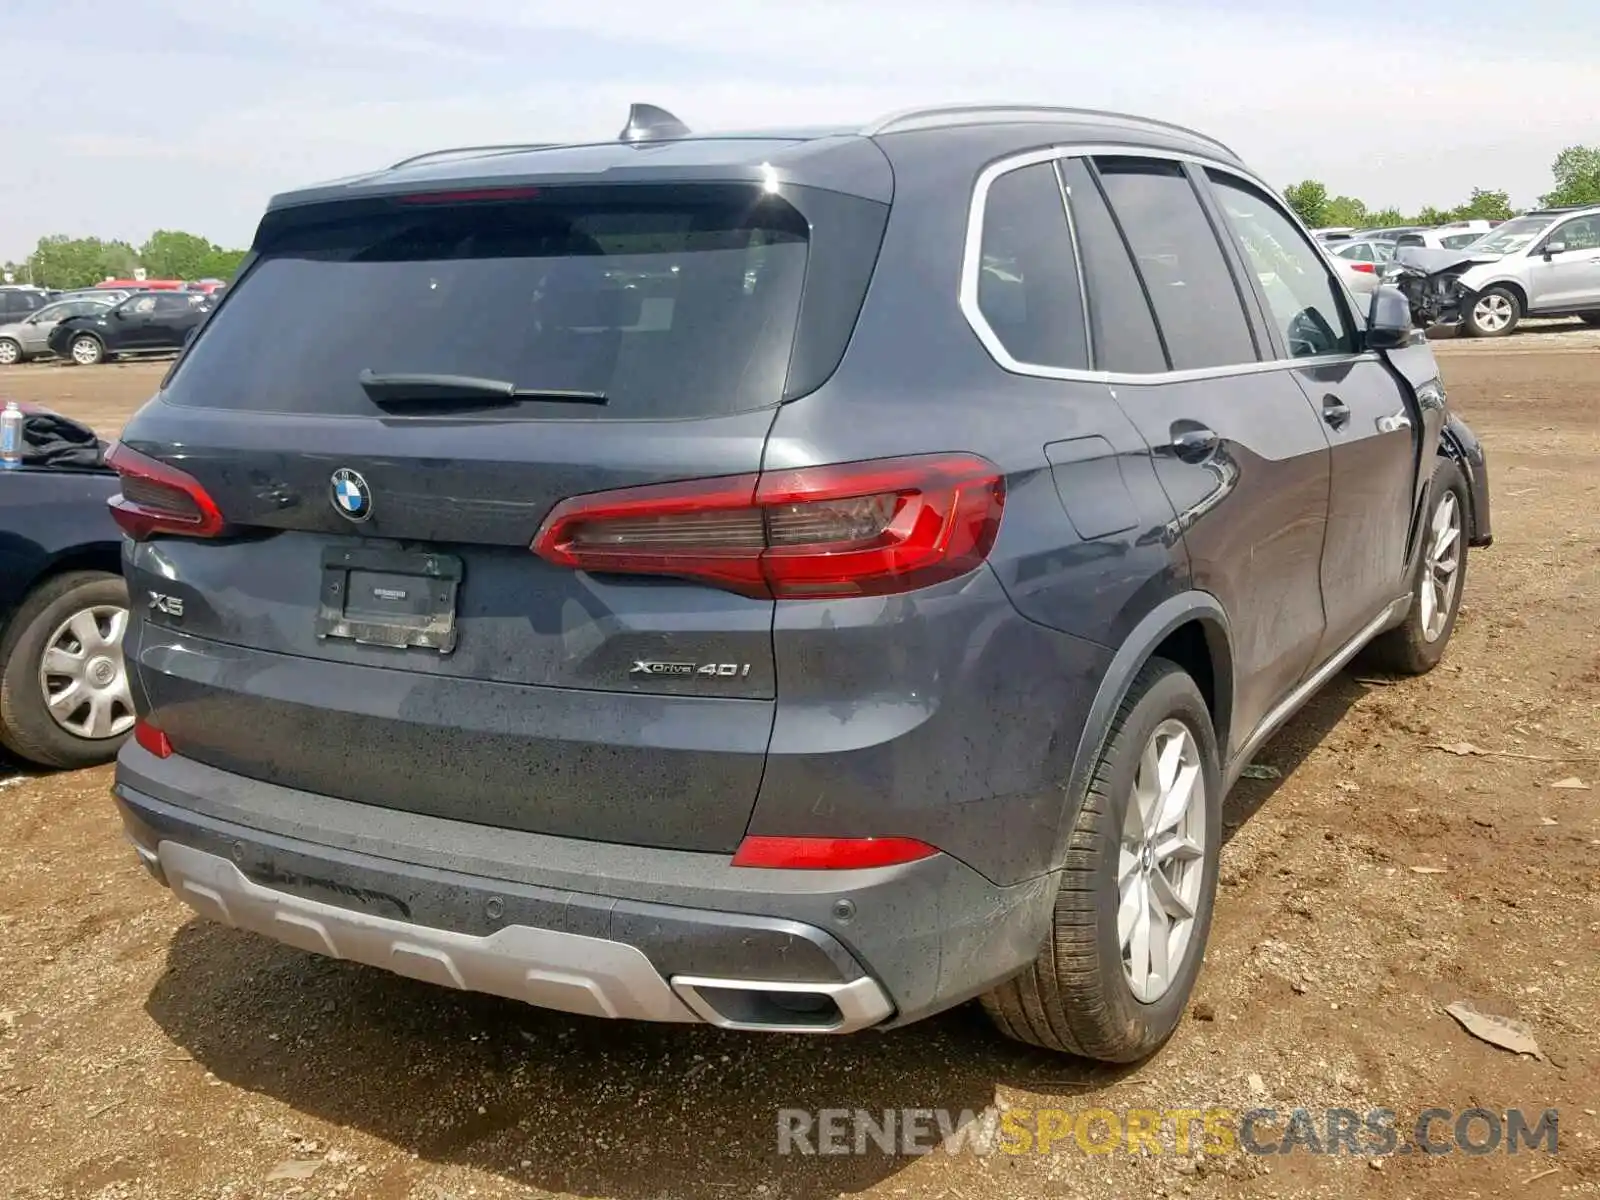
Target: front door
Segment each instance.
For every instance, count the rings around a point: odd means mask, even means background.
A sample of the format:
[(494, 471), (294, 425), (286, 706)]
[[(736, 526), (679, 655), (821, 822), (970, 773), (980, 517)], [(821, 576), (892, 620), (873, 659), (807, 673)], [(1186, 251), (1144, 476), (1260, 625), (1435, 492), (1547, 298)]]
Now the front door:
[[(1148, 442), (1189, 554), (1194, 587), (1218, 597), (1228, 616), (1234, 655), (1235, 699), (1228, 751), (1239, 748), (1275, 704), (1305, 675), (1324, 632), (1320, 571), (1329, 496), (1329, 450), (1324, 428), (1286, 365), (1278, 368), (1240, 280), (1202, 204), (1201, 194), (1183, 165), (1150, 156), (1094, 159), (1095, 187), (1072, 188), (1074, 211), (1108, 201), (1153, 310), (1165, 355), (1165, 370), (1110, 375), (1114, 395)], [(1088, 289), (1092, 298), (1102, 292), (1098, 278)]]
[(1546, 238), (1542, 247), (1533, 251), (1530, 257), (1530, 312), (1600, 309), (1600, 214), (1572, 219), (1557, 227)]
[(1217, 212), (1234, 237), (1239, 257), (1254, 281), (1278, 354), (1293, 363), (1291, 373), (1332, 448), (1326, 541), (1321, 554), (1320, 578), (1326, 626), (1310, 665), (1319, 665), (1365, 628), (1404, 588), (1407, 547), (1414, 508), (1424, 421), (1415, 393), (1379, 354), (1362, 352), (1348, 294), (1341, 289), (1307, 236), (1265, 190), (1233, 173), (1214, 168), (1206, 173)]

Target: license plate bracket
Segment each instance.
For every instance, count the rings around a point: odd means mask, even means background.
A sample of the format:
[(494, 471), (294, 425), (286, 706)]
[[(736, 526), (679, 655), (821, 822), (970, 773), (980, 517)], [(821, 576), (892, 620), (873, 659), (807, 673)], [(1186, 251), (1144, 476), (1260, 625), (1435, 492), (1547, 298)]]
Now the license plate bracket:
[(419, 647), (449, 655), (457, 641), (456, 606), (463, 571), (461, 559), (453, 555), (416, 552), (376, 547), (328, 548), (324, 550), (319, 605), (315, 629), (318, 639), (341, 638), (364, 644), (402, 648)]

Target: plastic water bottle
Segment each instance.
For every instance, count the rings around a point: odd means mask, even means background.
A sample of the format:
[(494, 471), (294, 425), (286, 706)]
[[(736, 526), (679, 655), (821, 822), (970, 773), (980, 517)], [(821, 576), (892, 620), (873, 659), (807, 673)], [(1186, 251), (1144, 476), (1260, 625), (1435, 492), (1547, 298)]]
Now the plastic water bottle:
[(0, 414), (0, 469), (17, 469), (22, 466), (24, 443), (24, 415), (15, 400), (6, 402), (4, 410)]

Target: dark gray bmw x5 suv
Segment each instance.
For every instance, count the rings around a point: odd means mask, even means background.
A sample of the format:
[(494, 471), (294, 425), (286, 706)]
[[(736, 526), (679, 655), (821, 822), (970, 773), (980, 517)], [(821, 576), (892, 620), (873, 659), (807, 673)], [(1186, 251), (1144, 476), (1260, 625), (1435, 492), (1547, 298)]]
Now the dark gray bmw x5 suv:
[(667, 113), (640, 105), (614, 143), (451, 150), (273, 200), (240, 277), (114, 450), (134, 619), (125, 640), (140, 722), (118, 765), (115, 794), (130, 837), (151, 872), (203, 915), (320, 953), (577, 1013), (764, 1030), (840, 1032), (902, 1024), (976, 996), (1010, 1036), (1110, 1061), (1145, 1057), (1173, 1030), (1197, 975), (1213, 909), (1224, 794), (1265, 738), (1364, 647), (1398, 671), (1427, 671), (1445, 650), (1462, 592), (1468, 548), (1491, 540), (1485, 463), (1475, 438), (1449, 411), (1432, 353), (1390, 288), (1361, 312), (1280, 200), (1222, 144), (1176, 126), (1118, 115), (1045, 108), (918, 110), (860, 128), (694, 136)]

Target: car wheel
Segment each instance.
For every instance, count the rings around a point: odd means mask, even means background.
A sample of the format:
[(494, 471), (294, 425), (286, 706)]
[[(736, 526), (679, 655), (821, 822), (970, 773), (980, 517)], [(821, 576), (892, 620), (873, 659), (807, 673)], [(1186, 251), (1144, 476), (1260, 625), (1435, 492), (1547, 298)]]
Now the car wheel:
[(1467, 317), (1466, 323), (1472, 335), (1480, 337), (1499, 337), (1508, 335), (1516, 328), (1522, 317), (1521, 305), (1515, 293), (1501, 287), (1491, 287), (1482, 292), (1473, 303)]
[(23, 358), (21, 346), (17, 341), (9, 338), (0, 338), (0, 366), (10, 366), (21, 362)]
[(101, 363), (105, 357), (105, 350), (102, 342), (92, 335), (80, 335), (72, 340), (70, 347), (70, 358), (74, 363), (84, 366), (92, 366)]
[(1442, 458), (1436, 467), (1431, 490), (1429, 515), (1421, 533), (1422, 543), (1412, 581), (1412, 602), (1404, 624), (1375, 638), (1363, 656), (1374, 666), (1394, 673), (1417, 675), (1430, 671), (1442, 658), (1456, 623), (1466, 580), (1468, 496), (1466, 482), (1457, 463)]
[(0, 643), (0, 744), (24, 758), (46, 767), (83, 767), (112, 760), (134, 724), (135, 716), (120, 643), (129, 617), (126, 586), (120, 577), (95, 570), (60, 574), (37, 587), (20, 606)]
[(1048, 940), (1029, 968), (983, 997), (982, 1005), (1001, 1032), (1019, 1041), (1103, 1061), (1125, 1063), (1145, 1059), (1165, 1042), (1182, 1018), (1199, 971), (1211, 921), (1220, 851), (1222, 785), (1219, 755), (1209, 711), (1194, 680), (1174, 663), (1156, 658), (1141, 670), (1114, 720), (1072, 831)]

